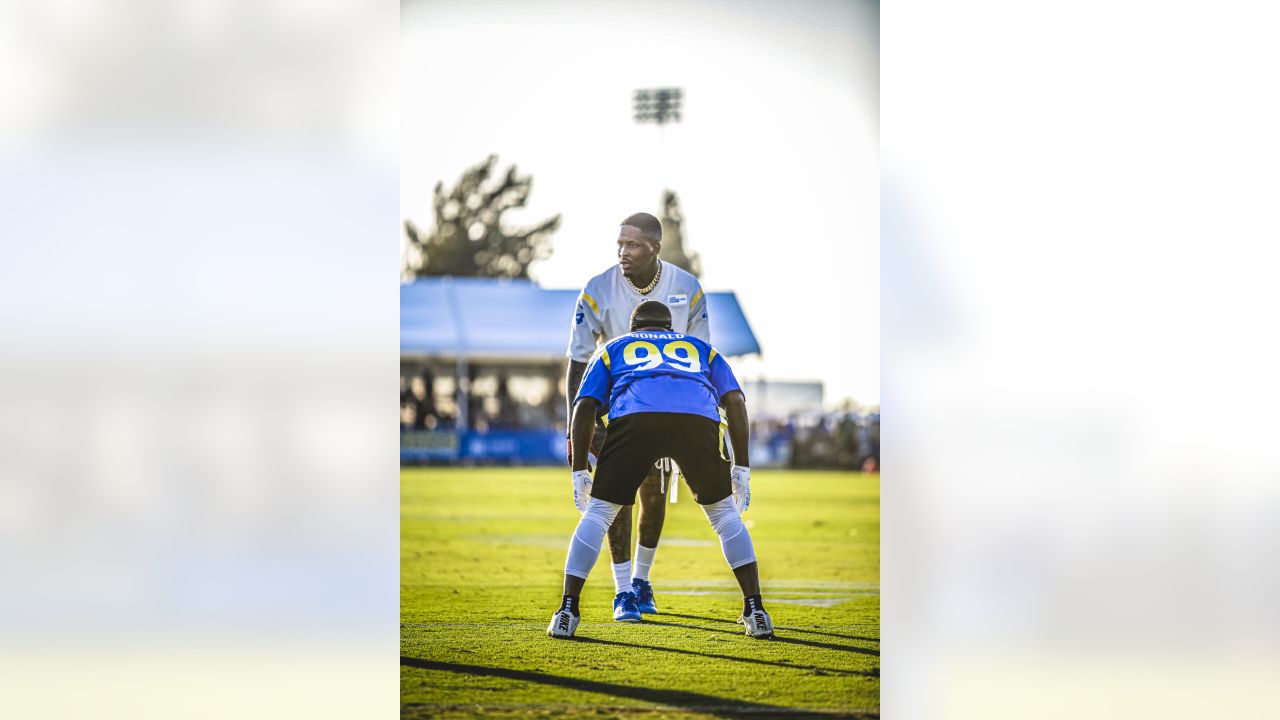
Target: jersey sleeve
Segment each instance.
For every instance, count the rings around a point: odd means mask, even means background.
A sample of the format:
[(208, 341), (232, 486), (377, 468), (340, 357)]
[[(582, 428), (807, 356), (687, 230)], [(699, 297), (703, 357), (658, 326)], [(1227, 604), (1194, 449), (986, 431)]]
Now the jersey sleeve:
[(602, 407), (608, 407), (612, 386), (611, 360), (606, 348), (601, 347), (597, 355), (591, 359), (574, 401), (587, 397), (591, 397), (597, 400)]
[(713, 348), (710, 352), (710, 380), (716, 391), (718, 398), (722, 398), (731, 392), (742, 390), (732, 370), (726, 360)]
[(710, 345), (710, 331), (706, 297), (701, 287), (699, 285), (690, 304), (688, 327), (688, 334), (698, 338)]
[(597, 302), (589, 292), (590, 285), (580, 293), (572, 318), (570, 340), (566, 356), (575, 361), (586, 363), (590, 360), (597, 347), (597, 336), (601, 334), (602, 324)]

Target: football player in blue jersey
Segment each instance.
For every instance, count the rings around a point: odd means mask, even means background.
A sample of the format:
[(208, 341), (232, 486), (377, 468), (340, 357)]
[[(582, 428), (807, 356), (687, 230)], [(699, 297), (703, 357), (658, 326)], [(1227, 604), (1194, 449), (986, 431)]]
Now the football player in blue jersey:
[[(617, 263), (589, 280), (579, 296), (571, 326), (566, 377), (568, 418), (572, 416), (572, 406), (586, 369), (598, 346), (631, 331), (630, 321), (635, 305), (650, 299), (665, 303), (672, 314), (671, 330), (711, 343), (708, 301), (697, 278), (672, 263), (661, 261), (662, 223), (654, 216), (640, 211), (621, 221), (617, 237)], [(658, 613), (658, 605), (650, 579), (665, 518), (668, 495), (674, 498), (675, 479), (669, 458), (662, 458), (649, 472), (638, 493), (634, 555), (632, 551), (632, 506), (619, 513), (607, 535), (616, 594), (613, 600), (614, 621), (633, 622), (641, 620), (641, 614)], [(608, 431), (597, 425), (590, 450), (598, 456)]]
[[(773, 638), (772, 620), (763, 607), (754, 546), (740, 515), (750, 505), (749, 467), (730, 464), (717, 406), (723, 405), (728, 417), (728, 430), (735, 458), (748, 462), (748, 423), (745, 398), (728, 363), (711, 346), (697, 338), (671, 331), (671, 312), (662, 302), (646, 301), (638, 305), (631, 316), (631, 332), (606, 343), (589, 364), (576, 398), (571, 423), (573, 502), (583, 514), (573, 534), (566, 561), (562, 602), (546, 630), (551, 637), (573, 637), (580, 619), (579, 594), (591, 569), (597, 561), (606, 532), (619, 512), (632, 504), (649, 468), (661, 457), (671, 457), (678, 463), (693, 494), (720, 539), (722, 551), (743, 593), (743, 611), (738, 620), (752, 638)], [(607, 417), (608, 431), (593, 480), (587, 468), (587, 455), (598, 414)]]

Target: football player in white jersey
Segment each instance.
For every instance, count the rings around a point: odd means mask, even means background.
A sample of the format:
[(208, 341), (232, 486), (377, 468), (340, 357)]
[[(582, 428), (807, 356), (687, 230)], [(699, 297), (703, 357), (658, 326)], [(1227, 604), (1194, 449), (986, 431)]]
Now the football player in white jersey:
[[(571, 336), (568, 350), (567, 395), (569, 402), (576, 396), (586, 368), (598, 344), (629, 333), (632, 309), (645, 300), (659, 300), (671, 310), (673, 330), (711, 343), (706, 299), (697, 279), (683, 269), (658, 259), (662, 237), (661, 222), (648, 213), (635, 213), (621, 222), (617, 243), (618, 263), (589, 280), (579, 297), (571, 327)], [(630, 507), (618, 514), (608, 533), (615, 587), (614, 619), (631, 623), (641, 619), (641, 614), (658, 612), (649, 577), (665, 517), (665, 497), (674, 478), (669, 479), (659, 468), (663, 461), (649, 471), (640, 489), (639, 529), (633, 565), (631, 548), (632, 514)], [(593, 449), (597, 455), (606, 431), (597, 427)]]

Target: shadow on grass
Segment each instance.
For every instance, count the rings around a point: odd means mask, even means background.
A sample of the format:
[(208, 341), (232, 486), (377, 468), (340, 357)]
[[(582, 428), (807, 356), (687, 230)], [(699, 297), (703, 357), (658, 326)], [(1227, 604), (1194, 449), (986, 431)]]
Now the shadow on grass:
[(697, 620), (701, 620), (711, 622), (724, 623), (732, 625), (737, 625), (736, 621), (723, 618), (716, 618), (703, 616), (666, 612), (662, 612), (657, 617), (672, 617)]
[(865, 671), (829, 668), (767, 660), (751, 657), (722, 655), (675, 648), (669, 648), (636, 644), (604, 639), (581, 637), (575, 637), (576, 642), (601, 644), (659, 652), (668, 652), (736, 662), (764, 665), (803, 671), (816, 671), (820, 674), (849, 676), (880, 677), (878, 671)]
[(845, 652), (850, 652), (880, 657), (880, 651), (861, 648), (845, 645), (808, 640), (799, 639), (783, 635), (774, 637), (773, 642), (777, 642)]
[[(843, 639), (880, 643), (880, 638), (844, 634), (793, 627), (787, 627), (784, 632), (797, 632), (821, 635)], [(736, 624), (734, 620), (676, 613), (664, 613), (660, 616), (667, 617), (672, 617), (721, 623)]]
[[(775, 635), (771, 642), (800, 645), (823, 649), (869, 655), (879, 657), (881, 653), (877, 650), (872, 650), (853, 646), (822, 642)], [(721, 630), (688, 624), (663, 622), (646, 619), (643, 624), (649, 625), (675, 627), (713, 632), (728, 633), (738, 635), (742, 632), (727, 629)]]
[(880, 638), (851, 635), (809, 629), (788, 627), (784, 630), (789, 633), (796, 632), (820, 635), (843, 639), (880, 643)]
[(838, 718), (875, 717), (877, 714), (857, 714), (814, 711), (724, 698), (680, 690), (639, 687), (545, 674), (538, 672), (441, 662), (402, 656), (399, 664), (409, 667), (457, 673), (474, 676), (494, 677), (553, 686), (626, 698), (703, 713), (723, 718), (759, 719), (778, 718), (812, 720)]

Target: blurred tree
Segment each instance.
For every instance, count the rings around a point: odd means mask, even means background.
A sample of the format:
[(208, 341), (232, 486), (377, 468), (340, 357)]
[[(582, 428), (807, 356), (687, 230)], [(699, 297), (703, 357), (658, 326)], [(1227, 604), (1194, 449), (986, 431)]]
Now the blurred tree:
[(491, 154), (486, 160), (466, 170), (452, 188), (446, 192), (442, 181), (434, 187), (434, 228), (426, 234), (411, 220), (404, 221), (408, 242), (402, 260), (402, 279), (409, 280), (417, 277), (446, 275), (527, 278), (529, 266), (533, 261), (545, 259), (551, 254), (550, 236), (558, 227), (562, 216), (558, 214), (529, 228), (511, 229), (503, 227), (502, 216), (509, 210), (525, 206), (532, 187), (532, 176), (519, 176), (515, 165), (511, 165), (496, 182), (490, 182), (498, 158)]
[(698, 253), (688, 253), (685, 248), (682, 226), (683, 216), (676, 193), (669, 189), (665, 189), (662, 198), (662, 209), (660, 217), (663, 235), (662, 246), (659, 256), (661, 260), (671, 263), (687, 271), (696, 277), (700, 276), (701, 265)]

